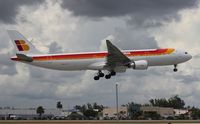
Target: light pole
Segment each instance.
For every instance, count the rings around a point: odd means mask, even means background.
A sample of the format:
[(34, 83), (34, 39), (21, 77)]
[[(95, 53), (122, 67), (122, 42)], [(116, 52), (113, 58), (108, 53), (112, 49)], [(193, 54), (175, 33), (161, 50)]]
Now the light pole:
[(117, 120), (119, 120), (118, 107), (118, 84), (116, 84), (116, 110), (117, 116)]

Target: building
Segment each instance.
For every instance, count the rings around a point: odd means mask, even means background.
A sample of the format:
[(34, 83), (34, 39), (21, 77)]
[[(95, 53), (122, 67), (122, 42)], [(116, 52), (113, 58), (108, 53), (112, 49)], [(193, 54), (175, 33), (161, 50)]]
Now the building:
[[(34, 119), (38, 118), (38, 114), (36, 112), (36, 108), (22, 108), (24, 109), (20, 108), (1, 108), (0, 111), (0, 118), (1, 120), (6, 118), (13, 119)], [(42, 116), (43, 118), (47, 118), (51, 119), (53, 117), (67, 117), (70, 113), (71, 115), (71, 111), (66, 110), (50, 109), (46, 109), (43, 111), (45, 111), (43, 115)]]
[(146, 106), (142, 106), (140, 109), (143, 113), (146, 112), (155, 112), (161, 116), (162, 117), (166, 117), (164, 118), (169, 117), (174, 117), (174, 109), (173, 108), (161, 107)]
[(175, 116), (179, 116), (185, 114), (187, 114), (189, 111), (186, 109), (174, 109), (174, 112)]
[[(103, 118), (112, 119), (116, 119), (117, 115), (116, 108), (104, 108), (103, 111)], [(123, 118), (121, 119), (126, 118), (127, 118), (128, 114), (127, 107), (119, 107), (118, 110), (119, 114), (119, 118)]]

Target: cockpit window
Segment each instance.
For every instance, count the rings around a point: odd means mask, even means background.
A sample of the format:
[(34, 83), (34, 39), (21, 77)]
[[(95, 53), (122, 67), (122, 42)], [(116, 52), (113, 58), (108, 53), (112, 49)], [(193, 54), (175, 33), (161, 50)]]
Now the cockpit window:
[(188, 54), (188, 52), (185, 52), (185, 54)]

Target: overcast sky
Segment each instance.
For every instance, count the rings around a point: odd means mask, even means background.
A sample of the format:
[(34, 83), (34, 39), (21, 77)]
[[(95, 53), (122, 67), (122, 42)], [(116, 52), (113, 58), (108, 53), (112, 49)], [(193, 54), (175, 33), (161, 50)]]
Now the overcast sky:
[[(0, 0), (0, 89), (0, 106), (31, 107), (36, 107), (40, 105), (51, 108), (55, 108), (58, 100), (62, 102), (65, 108), (71, 108), (77, 104), (84, 104), (90, 102), (95, 102), (109, 106), (115, 106), (115, 84), (119, 83), (119, 104), (125, 104), (132, 101), (139, 103), (147, 103), (150, 98), (168, 98), (174, 95), (179, 95), (188, 105), (200, 107), (200, 76), (200, 40), (199, 36), (200, 32), (200, 5), (199, 1), (193, 0), (103, 0), (43, 0), (36, 0), (32, 1), (24, 0)], [(16, 29), (25, 35), (38, 49), (44, 53), (76, 52), (87, 51), (94, 51), (105, 50), (105, 39), (109, 39), (121, 49), (163, 48), (167, 47), (186, 50), (193, 55), (193, 59), (185, 63), (178, 66), (179, 72), (173, 73), (173, 66), (163, 67), (156, 67), (150, 68), (146, 71), (141, 71), (129, 70), (125, 73), (121, 73), (109, 80), (101, 79), (97, 81), (92, 80), (96, 71), (78, 71), (72, 72), (51, 70), (35, 67), (21, 63), (13, 62), (9, 59), (15, 52), (7, 34), (5, 29)]]

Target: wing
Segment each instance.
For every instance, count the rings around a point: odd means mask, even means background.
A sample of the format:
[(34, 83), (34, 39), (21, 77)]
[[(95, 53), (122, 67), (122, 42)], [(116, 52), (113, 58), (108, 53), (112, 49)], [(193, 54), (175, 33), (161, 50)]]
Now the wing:
[(125, 55), (115, 46), (108, 40), (106, 40), (107, 47), (108, 53), (107, 58), (107, 62), (106, 64), (108, 67), (113, 69), (119, 66), (124, 66), (128, 64), (128, 62), (129, 64), (131, 60)]

